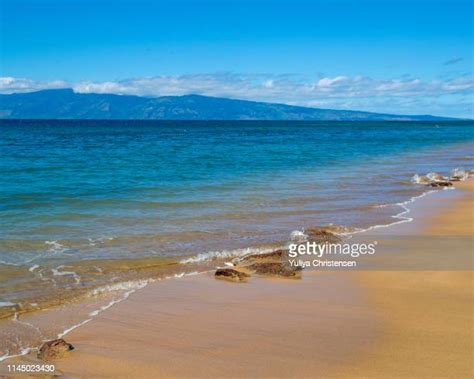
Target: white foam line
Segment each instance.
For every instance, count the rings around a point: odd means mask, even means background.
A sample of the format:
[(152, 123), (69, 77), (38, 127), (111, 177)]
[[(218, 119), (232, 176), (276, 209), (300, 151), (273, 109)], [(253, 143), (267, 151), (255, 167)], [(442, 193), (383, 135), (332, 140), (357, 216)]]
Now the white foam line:
[(57, 253), (61, 253), (67, 250), (67, 248), (56, 240), (52, 240), (54, 241), (45, 241), (44, 243), (51, 247), (47, 250), (50, 252), (55, 254)]
[[(417, 196), (415, 196), (406, 201), (397, 203), (380, 205), (380, 207), (394, 206), (398, 206), (402, 208), (401, 212), (390, 217), (398, 220), (388, 224), (377, 224), (364, 229), (362, 228), (354, 231), (333, 233), (337, 235), (350, 237), (355, 234), (366, 232), (382, 228), (387, 228), (396, 225), (414, 221), (412, 217), (407, 217), (407, 214), (412, 211), (406, 205), (413, 203), (417, 200), (426, 196), (432, 193), (438, 192), (440, 190), (429, 190)], [(193, 257), (182, 259), (179, 263), (183, 264), (207, 261), (217, 258), (242, 258), (250, 255), (263, 254), (275, 251), (276, 247), (270, 248), (252, 248), (251, 247), (241, 249), (217, 251), (199, 254)], [(304, 232), (296, 230), (291, 233), (291, 240), (301, 240), (305, 237), (307, 237)], [(175, 277), (182, 277), (182, 274), (175, 274)], [(443, 189), (454, 189), (456, 188), (445, 187)]]
[(106, 293), (114, 291), (125, 290), (131, 290), (139, 289), (145, 287), (149, 283), (154, 280), (149, 280), (128, 281), (112, 284), (107, 285), (93, 289), (90, 293), (91, 296), (95, 296), (102, 293)]
[(9, 301), (0, 301), (0, 307), (9, 307), (16, 306), (16, 303), (13, 303)]
[(95, 246), (98, 244), (96, 243), (101, 243), (101, 244), (106, 242), (107, 241), (111, 241), (115, 239), (115, 236), (108, 237), (104, 236), (103, 237), (99, 237), (94, 239), (95, 238), (87, 238), (88, 241), (90, 246)]
[[(9, 355), (9, 351), (7, 348), (7, 353), (2, 356), (0, 356), (0, 362), (1, 362), (7, 359), (17, 357), (23, 356), (29, 354), (31, 351), (38, 350), (38, 347), (32, 347), (22, 348), (17, 338), (18, 347), (19, 345), (20, 349), (20, 353), (19, 354)], [(40, 336), (40, 337), (44, 338), (44, 336), (40, 329), (36, 326), (28, 322), (23, 321), (19, 319), (19, 315), (16, 311), (13, 317), (13, 321), (29, 327), (35, 330)]]
[(130, 294), (134, 292), (135, 291), (130, 291), (126, 293), (122, 299), (115, 299), (108, 303), (107, 305), (103, 306), (100, 308), (89, 313), (89, 316), (94, 317), (113, 306), (114, 305), (126, 299)]
[(29, 268), (30, 273), (31, 272), (32, 272), (38, 268), (39, 268), (39, 265), (37, 264), (34, 265)]
[(180, 264), (197, 263), (201, 262), (208, 261), (218, 258), (226, 258), (243, 257), (248, 255), (261, 254), (268, 253), (274, 251), (274, 248), (259, 248), (247, 247), (249, 248), (244, 248), (232, 250), (213, 251), (205, 253), (201, 253), (195, 256), (189, 258), (183, 259), (179, 261)]
[[(89, 313), (90, 318), (84, 320), (79, 323), (72, 326), (66, 329), (62, 332), (57, 335), (58, 339), (63, 337), (72, 331), (80, 327), (93, 320), (93, 318), (108, 309), (126, 299), (133, 293), (138, 290), (144, 288), (147, 284), (151, 282), (151, 280), (144, 283), (140, 281), (137, 287), (126, 292), (124, 294), (120, 299), (114, 299), (106, 305), (105, 305), (100, 308)], [(23, 356), (27, 354), (31, 351), (40, 349), (37, 347), (31, 347), (29, 348), (22, 348), (20, 354), (9, 355), (9, 351), (4, 355), (0, 357), (0, 362), (7, 359), (17, 357)], [(19, 320), (17, 312), (14, 316), (14, 321), (27, 325), (34, 328), (38, 330), (41, 336), (43, 336), (39, 329), (33, 325), (29, 323)], [(191, 273), (188, 275), (195, 275), (199, 273)], [(100, 293), (104, 291), (99, 291), (95, 295)], [(116, 286), (113, 290), (117, 289)]]
[(175, 274), (172, 276), (168, 276), (164, 278), (166, 279), (177, 279), (182, 278), (188, 276), (192, 276), (201, 274), (210, 271), (208, 270), (200, 272), (196, 271), (195, 271), (188, 273), (184, 272)]
[[(339, 236), (350, 237), (355, 234), (362, 233), (377, 229), (386, 228), (400, 224), (411, 222), (415, 219), (405, 216), (412, 211), (406, 205), (416, 202), (415, 201), (428, 195), (440, 191), (438, 190), (430, 190), (425, 192), (420, 195), (412, 197), (410, 199), (403, 202), (383, 204), (379, 207), (398, 206), (403, 209), (400, 213), (390, 216), (398, 221), (387, 224), (377, 224), (364, 229), (362, 228), (348, 232), (335, 232), (334, 234)], [(308, 236), (302, 231), (297, 230), (292, 232), (290, 237), (292, 241), (296, 240), (302, 241)], [(271, 249), (259, 249), (262, 251), (256, 251), (252, 253), (241, 255), (236, 255), (238, 260), (248, 255), (259, 254), (263, 254), (268, 251), (269, 252), (275, 251), (275, 247)], [(203, 253), (196, 257), (188, 259), (191, 260), (196, 259), (196, 261), (202, 261), (195, 258), (202, 258)], [(224, 265), (230, 266), (234, 264), (225, 261)], [(449, 187), (444, 187), (443, 190), (452, 189), (456, 189)], [(243, 251), (248, 249), (239, 249)], [(282, 248), (287, 248), (284, 245)], [(183, 261), (179, 262), (183, 264)]]
[(57, 338), (61, 338), (65, 336), (65, 335), (69, 333), (73, 330), (91, 321), (92, 319), (93, 318), (89, 318), (77, 324), (72, 326), (69, 328), (65, 330), (61, 333), (58, 334)]
[(0, 362), (10, 358), (19, 357), (23, 356), (29, 353), (30, 351), (37, 350), (37, 348), (21, 348), (21, 350), (19, 354), (9, 355), (9, 351), (4, 355), (0, 357)]
[(117, 304), (126, 299), (133, 293), (140, 289), (144, 288), (147, 285), (152, 281), (149, 281), (145, 283), (145, 284), (134, 289), (132, 289), (124, 293), (123, 297), (119, 299), (114, 299), (107, 304), (107, 305), (103, 306), (100, 308), (89, 313), (89, 316), (94, 317), (113, 306), (113, 305)]
[(1, 260), (0, 259), (0, 264), (14, 266), (20, 266), (19, 264), (8, 262)]
[(417, 200), (433, 193), (438, 192), (438, 190), (431, 190), (420, 194), (422, 195), (415, 196), (406, 201), (398, 203), (390, 204), (386, 204), (383, 206), (388, 206), (393, 205), (401, 207), (403, 211), (390, 217), (399, 220), (392, 223), (386, 224), (382, 224), (374, 225), (364, 229), (360, 229), (355, 231), (340, 233), (335, 233), (342, 236), (351, 236), (354, 234), (362, 233), (378, 229), (391, 227), (392, 226), (412, 222), (415, 218), (405, 216), (412, 211), (406, 205), (413, 203)]
[(101, 313), (106, 310), (126, 299), (133, 293), (140, 289), (144, 288), (151, 281), (147, 281), (144, 285), (140, 285), (136, 288), (128, 291), (124, 293), (123, 297), (119, 299), (114, 299), (106, 305), (100, 308), (89, 313), (90, 318), (83, 321), (75, 325), (74, 325), (60, 333), (57, 338), (61, 338), (77, 328), (93, 320), (93, 318)]
[(78, 274), (77, 276), (77, 273), (73, 271), (58, 271), (61, 269), (68, 267), (68, 266), (61, 265), (56, 268), (51, 269), (51, 273), (52, 272), (54, 276), (72, 276), (76, 283), (76, 284), (80, 284), (80, 278)]
[[(62, 338), (69, 333), (74, 330), (84, 325), (93, 320), (93, 318), (108, 309), (126, 299), (132, 294), (137, 291), (147, 286), (151, 282), (159, 281), (162, 279), (154, 279), (156, 280), (141, 281), (137, 287), (130, 290), (126, 292), (122, 298), (113, 300), (106, 305), (96, 310), (89, 313), (90, 318), (86, 319), (85, 320), (66, 329), (62, 332), (57, 335), (57, 338)], [(6, 354), (0, 357), (0, 362), (8, 359), (23, 356), (35, 350), (39, 350), (39, 347), (30, 347), (28, 348), (22, 348), (20, 354), (10, 355), (8, 349)], [(168, 276), (163, 279), (173, 279), (182, 278), (188, 276), (192, 276), (199, 275), (210, 272), (215, 270), (206, 270), (200, 272), (196, 271), (188, 273), (183, 272), (172, 276)], [(100, 291), (92, 294), (95, 295), (105, 292), (105, 288)], [(119, 288), (117, 287), (113, 287), (112, 285), (113, 291)], [(30, 324), (19, 320), (18, 321), (26, 324)], [(124, 282), (128, 285), (130, 285), (130, 282)], [(14, 317), (18, 317), (15, 313)], [(46, 343), (46, 340), (42, 341)]]
[[(369, 231), (382, 228), (387, 228), (396, 225), (411, 222), (415, 219), (412, 217), (406, 217), (406, 215), (412, 211), (406, 205), (413, 203), (417, 200), (426, 196), (440, 191), (451, 190), (456, 190), (456, 186), (450, 187), (445, 187), (435, 190), (430, 190), (425, 192), (420, 195), (412, 197), (408, 200), (403, 202), (383, 204), (379, 205), (379, 207), (397, 206), (402, 207), (403, 211), (390, 217), (400, 220), (387, 224), (374, 225), (369, 227), (365, 229), (360, 229), (355, 231), (343, 233), (334, 233), (343, 236), (353, 236), (351, 235)], [(465, 179), (460, 180), (464, 181)]]
[[(133, 293), (137, 290), (145, 287), (148, 282), (145, 285), (137, 287), (137, 288), (127, 291), (121, 299), (114, 299), (108, 304), (104, 306), (97, 310), (93, 311), (89, 313), (90, 318), (84, 320), (79, 323), (72, 326), (66, 329), (62, 332), (57, 335), (57, 338), (62, 338), (66, 335), (72, 331), (89, 322), (96, 316), (105, 310), (122, 301), (126, 299)], [(31, 351), (40, 349), (37, 347), (30, 347), (28, 348), (21, 348), (21, 354), (9, 355), (9, 351), (4, 355), (0, 357), (0, 362), (7, 359), (17, 357), (23, 356), (27, 354)], [(12, 320), (27, 325), (37, 330), (40, 335), (44, 336), (38, 328), (31, 324), (20, 320), (16, 312)], [(44, 339), (43, 342), (47, 342)]]
[[(67, 329), (58, 335), (58, 338), (61, 338), (73, 330), (93, 320), (94, 316), (95, 317), (104, 311), (121, 302), (127, 299), (130, 295), (139, 290), (145, 287), (150, 283), (156, 280), (148, 280), (144, 284), (140, 283), (137, 287), (128, 291), (124, 293), (123, 297), (119, 299), (114, 299), (107, 304), (98, 309), (93, 311), (89, 313), (90, 318), (83, 321)], [(190, 273), (184, 273), (176, 274), (173, 276), (165, 277), (165, 279), (181, 278), (187, 276), (192, 276), (202, 274), (211, 270), (205, 270), (207, 271), (199, 272), (195, 271)]]
[(0, 362), (1, 362), (6, 359), (14, 357), (14, 355), (9, 355), (9, 350), (7, 349), (6, 355), (5, 353), (3, 356), (0, 356)]

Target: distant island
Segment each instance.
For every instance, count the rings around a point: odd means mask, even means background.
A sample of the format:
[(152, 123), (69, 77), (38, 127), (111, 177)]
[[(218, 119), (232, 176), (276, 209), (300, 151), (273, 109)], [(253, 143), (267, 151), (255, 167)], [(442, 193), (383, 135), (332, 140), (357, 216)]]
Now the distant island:
[(194, 95), (154, 97), (145, 97), (124, 95), (84, 93), (77, 93), (70, 89), (57, 89), (55, 90), (44, 90), (35, 92), (0, 95), (0, 119), (77, 119), (114, 120), (277, 120), (322, 121), (438, 121), (455, 120), (454, 118), (440, 117), (429, 115), (396, 115), (347, 110), (334, 110), (260, 102)]

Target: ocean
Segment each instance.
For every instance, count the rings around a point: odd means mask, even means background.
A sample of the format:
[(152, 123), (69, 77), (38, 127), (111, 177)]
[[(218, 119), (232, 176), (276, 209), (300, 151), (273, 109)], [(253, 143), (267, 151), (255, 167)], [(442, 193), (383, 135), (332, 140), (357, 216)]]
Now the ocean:
[[(218, 122), (164, 121), (1, 121), (0, 127), (0, 317), (13, 321), (26, 312), (78, 303), (78, 299), (112, 293), (125, 296), (151, 279), (160, 279), (207, 269), (216, 265), (216, 259), (232, 257), (252, 251), (264, 251), (286, 243), (293, 231), (328, 224), (339, 225), (354, 230), (393, 223), (400, 210), (399, 204), (427, 192), (427, 187), (412, 182), (413, 175), (439, 172), (446, 175), (456, 168), (474, 169), (474, 122), (287, 122), (255, 121)], [(0, 347), (0, 356), (21, 352), (29, 343), (18, 341), (19, 332), (0, 325), (4, 343)]]

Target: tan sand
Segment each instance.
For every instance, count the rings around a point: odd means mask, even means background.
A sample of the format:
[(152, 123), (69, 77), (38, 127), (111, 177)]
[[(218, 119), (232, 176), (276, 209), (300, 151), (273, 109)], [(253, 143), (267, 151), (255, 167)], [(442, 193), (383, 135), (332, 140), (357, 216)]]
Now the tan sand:
[[(374, 271), (304, 272), (303, 280), (251, 278), (248, 283), (233, 283), (215, 280), (210, 273), (151, 284), (65, 337), (78, 348), (68, 357), (56, 362), (57, 372), (76, 377), (368, 377), (388, 378), (401, 377), (473, 377), (473, 274), (472, 270), (456, 271)], [(434, 196), (421, 199), (415, 222), (380, 230), (380, 235), (394, 235), (383, 243), (409, 250), (419, 249), (410, 238), (400, 238), (401, 234), (421, 236), (428, 242), (433, 236), (444, 235), (451, 237), (449, 254), (472, 252), (474, 186), (472, 181), (458, 185), (462, 189), (451, 196)], [(36, 362), (32, 357), (26, 357), (15, 362)], [(394, 260), (393, 255), (387, 254), (385, 259)]]
[(303, 373), (330, 372), (330, 368), (355, 357), (360, 349), (369, 348), (377, 336), (377, 324), (373, 310), (367, 306), (354, 286), (341, 275), (308, 275), (304, 281), (290, 280), (253, 280), (247, 284), (229, 283), (215, 280), (210, 276), (193, 277), (149, 287), (116, 307), (95, 322), (68, 336), (68, 340), (74, 341), (78, 349), (71, 359), (64, 360), (58, 367), (66, 372), (81, 375), (179, 377), (272, 376), (292, 377)]
[[(474, 278), (472, 269), (465, 271), (421, 271), (361, 272), (356, 274), (359, 283), (363, 285), (375, 307), (381, 314), (384, 326), (384, 332), (379, 339), (374, 350), (355, 366), (347, 367), (346, 373), (350, 376), (403, 377), (474, 378)], [(471, 267), (473, 262), (474, 208), (474, 179), (455, 186), (462, 192), (454, 202), (450, 199), (438, 200), (435, 208), (430, 212), (425, 212), (426, 218), (432, 218), (425, 221), (421, 231), (422, 236), (446, 236), (457, 241), (446, 254), (469, 252)]]

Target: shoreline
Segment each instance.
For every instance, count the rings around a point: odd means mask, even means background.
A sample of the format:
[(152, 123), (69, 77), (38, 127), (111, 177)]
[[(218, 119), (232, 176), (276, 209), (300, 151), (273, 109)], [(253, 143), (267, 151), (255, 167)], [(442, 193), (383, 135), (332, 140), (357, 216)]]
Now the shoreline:
[[(0, 322), (19, 315), (27, 314), (45, 310), (64, 305), (69, 302), (84, 301), (89, 295), (107, 287), (119, 287), (123, 285), (136, 283), (140, 286), (143, 281), (151, 282), (166, 279), (196, 271), (203, 272), (214, 269), (217, 264), (223, 264), (225, 260), (253, 255), (263, 254), (284, 248), (288, 240), (272, 243), (228, 250), (211, 251), (182, 257), (143, 257), (132, 259), (123, 258), (114, 260), (84, 260), (74, 264), (59, 266), (51, 271), (58, 279), (71, 277), (77, 284), (81, 284), (82, 270), (89, 271), (97, 269), (98, 265), (108, 267), (112, 262), (117, 265), (118, 272), (112, 271), (113, 274), (122, 275), (121, 280), (110, 284), (103, 278), (102, 283), (89, 287), (75, 289), (75, 293), (62, 293), (49, 299), (43, 299), (39, 307), (33, 299), (23, 301), (18, 303), (6, 302), (4, 306), (0, 308)], [(403, 202), (381, 204), (375, 207), (401, 207), (402, 211), (389, 217), (398, 221), (372, 225), (365, 228), (354, 227), (351, 231), (338, 233), (342, 236), (349, 236), (381, 228), (385, 228), (402, 223), (412, 221), (408, 218), (402, 217), (410, 210), (405, 206), (437, 190), (427, 190), (419, 195), (414, 196)], [(21, 264), (0, 261), (4, 265), (22, 269)], [(38, 263), (24, 269), (33, 274), (39, 267)], [(127, 277), (127, 271), (141, 272), (132, 278)], [(65, 295), (64, 302), (54, 300), (55, 297), (61, 298)], [(52, 244), (58, 244), (58, 241), (46, 241)], [(39, 278), (45, 280), (40, 271)], [(35, 303), (35, 307), (30, 307), (31, 303)], [(301, 231), (295, 229), (292, 233)], [(102, 273), (104, 269), (102, 267), (100, 271)]]
[[(103, 323), (102, 319), (107, 319), (115, 317), (115, 325), (119, 325), (122, 321), (120, 321), (121, 317), (127, 317), (125, 316), (120, 316), (122, 311), (125, 315), (128, 312), (137, 312), (137, 309), (130, 310), (131, 306), (127, 306), (127, 303), (132, 303), (132, 299), (138, 299), (134, 301), (136, 306), (147, 309), (144, 303), (139, 301), (139, 298), (146, 298), (146, 296), (152, 296), (151, 294), (146, 295), (146, 293), (154, 292), (158, 291), (164, 286), (168, 288), (171, 294), (174, 291), (172, 282), (176, 283), (179, 281), (162, 281), (158, 283), (152, 283), (148, 285), (140, 291), (137, 292), (126, 301), (117, 302), (113, 307), (106, 312), (93, 319), (92, 322), (87, 321), (87, 325), (84, 325), (84, 327), (73, 330), (68, 334), (68, 341), (74, 344), (76, 340), (93, 343), (95, 337), (95, 343), (99, 337), (95, 335), (97, 333), (88, 333), (86, 329), (90, 329), (98, 332), (97, 326), (92, 325)], [(344, 272), (340, 272), (330, 273), (324, 272), (321, 279), (321, 275), (314, 275), (314, 273), (308, 272), (310, 273), (305, 272), (303, 279), (300, 283), (305, 283), (300, 285), (298, 291), (307, 295), (311, 295), (313, 289), (310, 284), (314, 283), (315, 280), (319, 286), (324, 285), (329, 292), (331, 287), (324, 281), (324, 278), (331, 278), (329, 282), (333, 281), (335, 277), (347, 282), (356, 283), (361, 293), (353, 294), (353, 296), (361, 298), (367, 296), (366, 292), (374, 289), (369, 285), (369, 290), (367, 290), (367, 281), (363, 278), (371, 275), (364, 272)], [(379, 321), (376, 309), (372, 309), (365, 300), (357, 304), (356, 308), (359, 313), (365, 316), (358, 319), (360, 329), (364, 325), (364, 333), (360, 336), (351, 336), (355, 339), (353, 342), (357, 340), (356, 346), (362, 342), (360, 341), (365, 341), (366, 344), (370, 344), (379, 339), (379, 337), (374, 337), (379, 333), (378, 328), (372, 329), (369, 326), (364, 324), (367, 320), (377, 326)], [(189, 286), (183, 285), (185, 286), (185, 293), (190, 289), (187, 287), (194, 287), (198, 285), (205, 287), (211, 283), (214, 290), (220, 293), (218, 301), (225, 303), (230, 301), (227, 298), (229, 289), (233, 289), (241, 287), (239, 284), (234, 284), (220, 283), (220, 281), (214, 281), (214, 279), (205, 274), (201, 274), (191, 278), (184, 278), (178, 282), (182, 283), (185, 282), (185, 283), (189, 282)], [(77, 366), (77, 362), (85, 358), (82, 353), (76, 354), (71, 357), (66, 359), (66, 360), (58, 362), (58, 365), (62, 371), (64, 366), (64, 372), (77, 374), (79, 373), (74, 371), (80, 368)], [(251, 283), (243, 285), (244, 286), (254, 286), (257, 290), (268, 287), (268, 283), (274, 284), (278, 283), (279, 287), (282, 282), (284, 287), (288, 287), (288, 280), (278, 279), (265, 279), (257, 278), (251, 280)], [(412, 210), (406, 207), (406, 204), (415, 202), (411, 199), (410, 201), (399, 205), (406, 208), (406, 209), (393, 218), (403, 216), (408, 213), (407, 210), (412, 213)], [(195, 304), (196, 302), (191, 297), (188, 301), (192, 304), (202, 313), (210, 313), (204, 309), (203, 305)], [(459, 196), (447, 196), (447, 202), (454, 202), (459, 201), (458, 197), (463, 197), (463, 193), (467, 190), (463, 189), (460, 192)], [(153, 372), (159, 375), (178, 375), (178, 373), (173, 373), (172, 371), (166, 372), (162, 369)], [(472, 179), (464, 183), (456, 184), (458, 188), (472, 187)], [(411, 222), (407, 221), (401, 220), (394, 223), (393, 228), (399, 227)], [(325, 370), (328, 370), (326, 374), (328, 375), (331, 373), (336, 374), (330, 364)], [(258, 301), (268, 306), (268, 299), (263, 298)], [(82, 349), (80, 345), (77, 351), (87, 351), (88, 349), (85, 345)], [(18, 359), (30, 361), (31, 357), (22, 357)], [(292, 319), (294, 315), (289, 314), (285, 315), (288, 319)], [(347, 291), (349, 287), (338, 290), (341, 292)], [(87, 356), (86, 359), (94, 360), (94, 356)], [(193, 343), (194, 336), (187, 336)], [(160, 307), (161, 311), (157, 308), (154, 310), (158, 312), (164, 312)], [(391, 228), (381, 228), (383, 231), (387, 230), (391, 230)], [(332, 329), (336, 326), (334, 325), (326, 325)], [(322, 362), (318, 361), (318, 365), (321, 369)], [(350, 324), (351, 318), (344, 320)], [(291, 303), (295, 308), (298, 304)], [(321, 329), (318, 329), (319, 334), (323, 332)], [(114, 360), (114, 357), (107, 357), (111, 360)], [(230, 335), (229, 337), (235, 338), (235, 335)], [(131, 363), (131, 367), (138, 368)], [(200, 297), (201, 295), (196, 294), (195, 297)], [(294, 370), (299, 366), (295, 364)], [(431, 197), (427, 197), (427, 203)], [(166, 304), (164, 308), (170, 308)], [(337, 311), (341, 312), (340, 306)], [(262, 373), (268, 372), (263, 369)], [(459, 191), (453, 191), (453, 193), (457, 193)], [(320, 306), (317, 310), (321, 311)], [(295, 286), (294, 283), (289, 286)], [(251, 308), (246, 310), (250, 312)], [(88, 336), (89, 340), (84, 337)], [(244, 352), (240, 353), (245, 356)], [(425, 193), (422, 197), (426, 197)], [(351, 278), (351, 276), (355, 276), (355, 278)], [(365, 319), (366, 315), (369, 319)], [(302, 320), (294, 320), (298, 322)], [(129, 325), (130, 329), (133, 325)], [(12, 361), (8, 358), (8, 362)], [(74, 366), (74, 362), (76, 362), (76, 366)], [(376, 232), (381, 232), (380, 229)], [(359, 275), (362, 278), (357, 278)], [(336, 311), (335, 317), (338, 314)], [(371, 338), (366, 337), (368, 336), (372, 336)], [(80, 356), (83, 358), (76, 358)], [(339, 364), (337, 366), (344, 366)], [(418, 202), (414, 203), (418, 205)], [(231, 286), (237, 286), (234, 288)], [(360, 289), (364, 287), (364, 290)], [(331, 305), (335, 307), (335, 304)], [(261, 326), (265, 328), (265, 325)], [(341, 328), (341, 325), (337, 326)], [(367, 341), (368, 338), (371, 341)], [(212, 342), (216, 344), (216, 341)], [(154, 369), (158, 369), (155, 366)], [(147, 374), (144, 371), (143, 374)], [(333, 311), (337, 308), (336, 306)], [(303, 350), (304, 346), (301, 347)], [(343, 360), (340, 356), (339, 358)]]
[[(223, 264), (225, 260), (267, 253), (280, 249), (284, 249), (289, 240), (274, 243), (227, 250), (211, 251), (188, 256), (160, 257), (142, 257), (134, 259), (121, 258), (114, 260), (84, 260), (72, 265), (58, 266), (74, 270), (61, 272), (56, 269), (51, 269), (58, 277), (71, 275), (71, 278), (80, 283), (78, 272), (81, 267), (88, 270), (92, 267), (96, 269), (98, 264), (107, 265), (111, 262), (117, 263), (121, 266), (120, 270), (125, 277), (121, 280), (110, 284), (106, 281), (98, 285), (82, 289), (70, 298), (71, 302), (83, 300), (90, 293), (96, 293), (106, 287), (118, 287), (132, 283), (140, 283), (144, 281), (152, 282), (158, 280), (168, 279), (190, 272), (185, 268), (190, 268), (192, 272), (196, 272), (192, 269), (202, 269), (198, 272), (204, 272), (215, 268), (215, 263)], [(411, 211), (405, 206), (441, 189), (436, 190), (428, 190), (405, 201), (377, 205), (376, 208), (393, 207), (401, 207), (402, 211), (389, 217), (398, 221), (372, 225), (364, 228), (347, 226), (351, 231), (336, 233), (345, 237), (367, 232), (378, 229), (387, 228), (406, 222), (412, 222), (411, 218), (404, 216)], [(7, 301), (2, 307), (12, 309), (2, 310), (6, 313), (0, 313), (0, 322), (13, 316), (32, 313), (63, 305), (66, 303), (44, 300), (44, 307), (24, 307), (28, 301), (14, 303)], [(126, 271), (143, 271), (145, 274), (130, 278), (125, 275)], [(24, 266), (21, 264), (4, 262), (0, 260), (1, 264), (18, 268)], [(35, 264), (26, 269), (30, 272), (34, 272), (40, 265)], [(166, 270), (171, 266), (177, 269)], [(302, 232), (299, 230), (295, 230), (291, 233)], [(58, 241), (46, 241), (54, 244)], [(180, 266), (184, 270), (179, 270)], [(150, 274), (146, 275), (149, 270)]]
[[(292, 231), (333, 222), (337, 225), (359, 228), (363, 231), (386, 227), (401, 222), (399, 208), (425, 194), (429, 189), (410, 184), (409, 177), (417, 170), (412, 171), (400, 181), (392, 185), (405, 195), (386, 196), (394, 202), (385, 205), (386, 198), (379, 198), (375, 201), (363, 201), (364, 206), (343, 208), (345, 220), (336, 220), (305, 219), (305, 203), (300, 205), (298, 217), (304, 221), (294, 220), (286, 223), (284, 229), (273, 239), (258, 242), (246, 240), (242, 235), (238, 246), (225, 240), (219, 246), (210, 244), (202, 249), (190, 249), (186, 256), (166, 257), (145, 248), (145, 258), (141, 254), (128, 256), (89, 255), (83, 250), (75, 251), (76, 248), (83, 249), (83, 242), (87, 240), (86, 246), (100, 245), (101, 251), (107, 251), (112, 240), (120, 238), (120, 234), (88, 238), (84, 236), (74, 239), (75, 243), (69, 243), (67, 239), (62, 239), (58, 236), (23, 241), (22, 237), (11, 247), (6, 243), (7, 255), (16, 256), (17, 242), (27, 242), (27, 251), (32, 245), (46, 244), (48, 249), (24, 260), (23, 252), (16, 258), (0, 261), (0, 274), (4, 279), (0, 299), (5, 301), (0, 308), (0, 322), (17, 314), (25, 314), (65, 304), (87, 297), (98, 288), (105, 287), (112, 283), (118, 285), (123, 282), (138, 281), (151, 278), (160, 278), (188, 271), (203, 270), (201, 264), (205, 264), (210, 269), (215, 258), (217, 263), (234, 255), (243, 255), (254, 252), (263, 252), (279, 248), (288, 242), (288, 237)], [(353, 222), (353, 212), (363, 212), (366, 218)], [(452, 146), (464, 148), (467, 142), (458, 142)], [(445, 174), (455, 166), (444, 169)], [(111, 248), (121, 244), (116, 241)], [(190, 266), (196, 262), (196, 270)], [(169, 261), (175, 266), (170, 268)], [(74, 252), (68, 253), (68, 248)], [(339, 213), (341, 209), (333, 212)]]
[[(89, 289), (86, 294), (74, 296), (71, 302), (47, 305), (46, 307), (21, 311), (15, 311), (11, 316), (13, 320), (27, 325), (31, 315), (43, 312), (52, 312), (59, 307), (66, 306), (76, 307), (82, 303), (91, 302), (90, 294), (96, 294), (103, 293), (104, 297), (96, 299), (99, 304), (96, 308), (92, 308), (78, 322), (64, 326), (63, 330), (57, 333), (58, 338), (62, 338), (70, 332), (93, 320), (96, 315), (125, 300), (132, 294), (148, 285), (170, 279), (175, 279), (197, 274), (204, 274), (215, 271), (216, 267), (222, 266), (226, 260), (243, 258), (254, 255), (262, 254), (285, 248), (285, 244), (243, 248), (234, 250), (203, 253), (175, 260), (171, 264), (182, 268), (171, 269), (170, 274), (166, 276), (166, 262), (170, 258), (164, 258), (152, 266), (158, 265), (164, 267), (164, 272), (160, 272), (160, 276), (139, 278), (102, 285)], [(344, 237), (351, 237), (381, 229), (390, 228), (397, 225), (412, 222), (413, 218), (405, 216), (412, 211), (406, 206), (440, 190), (427, 189), (426, 191), (407, 200), (402, 202), (382, 204), (378, 207), (401, 207), (401, 211), (389, 217), (396, 220), (385, 224), (377, 224), (364, 228), (356, 228), (347, 232), (342, 231), (338, 234)], [(22, 348), (18, 354), (0, 356), (0, 362), (23, 356), (39, 349), (39, 346), (29, 346)], [(124, 291), (115, 297), (114, 289), (120, 289)], [(0, 321), (9, 321), (10, 317), (3, 317)], [(20, 317), (25, 317), (27, 322), (20, 321)], [(144, 258), (139, 260), (148, 260)]]

